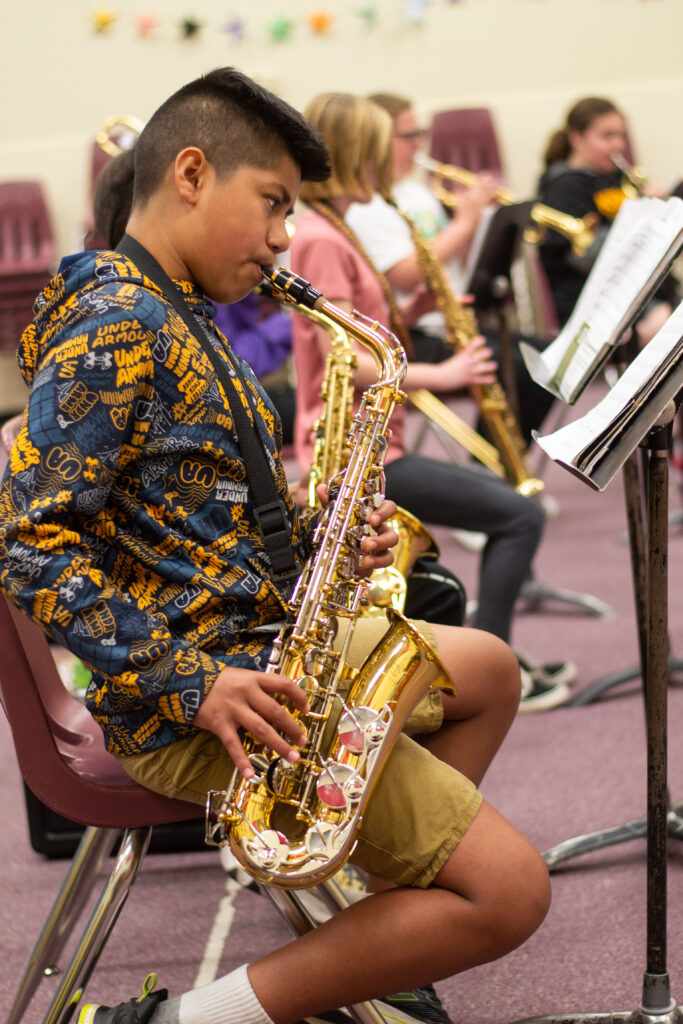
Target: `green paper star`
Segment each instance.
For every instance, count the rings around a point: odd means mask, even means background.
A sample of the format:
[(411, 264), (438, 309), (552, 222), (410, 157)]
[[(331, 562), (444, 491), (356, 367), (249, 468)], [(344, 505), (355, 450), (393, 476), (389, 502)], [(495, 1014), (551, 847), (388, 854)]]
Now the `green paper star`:
[(359, 9), (357, 13), (360, 18), (365, 21), (368, 28), (372, 28), (376, 25), (378, 17), (377, 7), (369, 5)]
[(294, 23), (289, 20), (286, 16), (277, 16), (267, 27), (273, 41), (281, 42), (287, 40), (294, 28)]

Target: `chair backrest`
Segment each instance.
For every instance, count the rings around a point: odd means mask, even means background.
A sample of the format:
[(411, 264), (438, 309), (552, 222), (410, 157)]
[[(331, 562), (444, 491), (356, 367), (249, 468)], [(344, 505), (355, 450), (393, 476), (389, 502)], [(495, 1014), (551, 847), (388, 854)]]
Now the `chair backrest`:
[(0, 183), (0, 275), (33, 274), (45, 274), (49, 277), (55, 256), (55, 242), (50, 218), (42, 186), (38, 181), (10, 181)]
[(0, 595), (0, 699), (9, 721), (21, 773), (27, 785), (40, 800), (58, 814), (84, 825), (112, 828), (132, 828), (187, 820), (201, 816), (203, 810), (199, 806), (161, 796), (138, 786), (126, 773), (115, 758), (105, 750), (102, 732), (86, 708), (68, 692), (59, 674), (46, 637), (36, 625)]
[(490, 171), (494, 176), (503, 180), (504, 170), (496, 133), (491, 113), (488, 108), (464, 108), (438, 112), (433, 116), (431, 128), (430, 154), (435, 160), (462, 167), (473, 172)]

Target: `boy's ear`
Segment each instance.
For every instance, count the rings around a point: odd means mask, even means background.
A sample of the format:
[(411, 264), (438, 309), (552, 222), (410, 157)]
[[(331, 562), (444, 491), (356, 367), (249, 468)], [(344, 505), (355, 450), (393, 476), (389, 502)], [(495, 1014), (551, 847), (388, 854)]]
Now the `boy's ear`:
[(196, 147), (187, 147), (177, 154), (174, 165), (174, 183), (179, 195), (182, 200), (193, 205), (196, 203), (205, 179), (209, 165), (202, 150)]

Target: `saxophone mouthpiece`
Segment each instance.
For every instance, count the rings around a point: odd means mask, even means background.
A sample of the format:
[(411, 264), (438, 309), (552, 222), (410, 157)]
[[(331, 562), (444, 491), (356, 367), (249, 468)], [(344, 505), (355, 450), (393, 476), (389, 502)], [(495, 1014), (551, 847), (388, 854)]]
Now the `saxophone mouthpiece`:
[(287, 270), (280, 268), (262, 266), (262, 270), (270, 291), (279, 300), (285, 300), (295, 304), (303, 305), (311, 309), (319, 309), (325, 300), (321, 292), (314, 288), (311, 283)]

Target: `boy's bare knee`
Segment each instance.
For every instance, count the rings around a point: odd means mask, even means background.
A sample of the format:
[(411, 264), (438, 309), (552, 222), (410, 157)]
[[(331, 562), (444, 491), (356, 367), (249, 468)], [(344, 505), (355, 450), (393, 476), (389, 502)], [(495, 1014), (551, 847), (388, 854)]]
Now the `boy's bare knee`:
[(495, 694), (495, 698), (501, 707), (505, 705), (514, 714), (517, 710), (521, 694), (521, 679), (519, 663), (511, 647), (504, 641), (492, 634), (482, 634), (486, 639), (486, 659), (484, 667), (488, 682)]
[(538, 851), (531, 848), (528, 856), (525, 860), (524, 869), (518, 876), (518, 884), (515, 892), (509, 894), (509, 905), (505, 914), (505, 930), (509, 950), (516, 948), (534, 933), (546, 917), (551, 904), (551, 885), (547, 867)]

